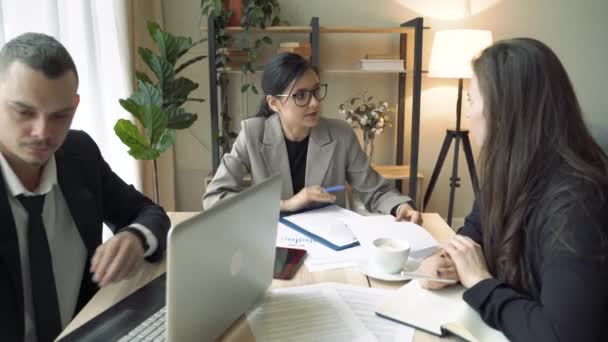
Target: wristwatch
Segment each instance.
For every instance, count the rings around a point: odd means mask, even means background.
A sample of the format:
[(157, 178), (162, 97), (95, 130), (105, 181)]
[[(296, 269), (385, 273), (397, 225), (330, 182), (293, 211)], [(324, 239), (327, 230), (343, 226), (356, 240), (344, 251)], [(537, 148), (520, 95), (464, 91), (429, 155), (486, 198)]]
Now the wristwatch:
[(123, 229), (122, 228), (121, 232), (130, 232), (137, 236), (141, 243), (144, 251), (145, 252), (149, 249), (149, 245), (145, 236), (141, 231), (133, 227), (127, 227)]

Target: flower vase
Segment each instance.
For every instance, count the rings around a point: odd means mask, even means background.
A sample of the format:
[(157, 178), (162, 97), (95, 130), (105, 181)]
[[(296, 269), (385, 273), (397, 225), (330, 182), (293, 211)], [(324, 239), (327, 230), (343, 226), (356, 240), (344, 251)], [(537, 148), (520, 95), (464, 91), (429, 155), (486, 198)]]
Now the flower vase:
[(364, 142), (364, 151), (367, 156), (371, 164), (373, 162), (374, 148), (375, 134), (372, 132), (365, 132), (364, 130), (363, 134)]

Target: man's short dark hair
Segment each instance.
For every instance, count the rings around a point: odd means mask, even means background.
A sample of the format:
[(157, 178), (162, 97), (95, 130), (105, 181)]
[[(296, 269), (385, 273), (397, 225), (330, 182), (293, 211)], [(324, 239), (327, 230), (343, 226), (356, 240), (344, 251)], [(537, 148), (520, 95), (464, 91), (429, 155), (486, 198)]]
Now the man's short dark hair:
[(52, 79), (60, 77), (68, 71), (72, 70), (78, 82), (78, 74), (75, 65), (71, 56), (64, 46), (53, 37), (40, 33), (33, 33), (29, 32), (21, 35), (14, 38), (5, 44), (0, 51), (0, 76), (5, 73), (11, 64), (15, 61), (19, 61), (23, 63), (34, 70), (42, 72), (46, 77)]

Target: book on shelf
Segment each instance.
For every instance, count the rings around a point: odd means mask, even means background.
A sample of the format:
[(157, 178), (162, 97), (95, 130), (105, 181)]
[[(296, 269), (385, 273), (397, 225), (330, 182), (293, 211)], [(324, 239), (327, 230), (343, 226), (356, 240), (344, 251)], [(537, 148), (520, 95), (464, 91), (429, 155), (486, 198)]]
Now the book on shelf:
[(299, 47), (280, 47), (277, 49), (277, 53), (281, 53), (286, 52), (294, 53), (303, 56), (309, 56), (312, 54), (312, 50), (310, 46), (303, 46)]
[(404, 64), (404, 60), (382, 59), (360, 59), (360, 65), (362, 70), (379, 71), (392, 71), (403, 72), (405, 71)]
[(237, 48), (219, 48), (217, 51), (218, 53), (226, 55), (231, 57), (236, 56), (247, 56), (247, 51)]
[(465, 290), (461, 285), (450, 286), (440, 290), (427, 290), (422, 288), (417, 280), (413, 280), (401, 288), (392, 295), (387, 297), (376, 310), (376, 314), (382, 317), (420, 329), (439, 336), (444, 336), (449, 333), (453, 334), (465, 340), (475, 342), (490, 341), (497, 342), (508, 341), (503, 333), (490, 327), (481, 319), (480, 315), (463, 300), (462, 296)]
[(279, 44), (279, 48), (280, 47), (297, 48), (298, 47), (311, 47), (311, 44), (308, 42), (292, 41), (294, 42), (282, 42)]
[(366, 56), (365, 54), (365, 59), (372, 60), (399, 60), (401, 59), (399, 55), (383, 54), (367, 54)]

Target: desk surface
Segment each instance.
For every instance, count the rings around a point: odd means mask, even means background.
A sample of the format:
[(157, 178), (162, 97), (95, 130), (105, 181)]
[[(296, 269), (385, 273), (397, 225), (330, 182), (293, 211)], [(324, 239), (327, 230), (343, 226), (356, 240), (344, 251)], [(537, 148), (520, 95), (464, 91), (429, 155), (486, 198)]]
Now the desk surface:
[[(146, 263), (140, 272), (132, 278), (102, 288), (70, 323), (62, 333), (60, 337), (72, 331), (161, 274), (165, 272), (165, 262), (157, 264)], [(369, 287), (396, 289), (402, 286), (404, 282), (384, 282), (367, 277), (354, 268), (338, 269), (312, 273), (307, 271), (306, 267), (301, 267), (292, 280), (273, 280), (271, 287), (276, 288), (306, 285), (324, 282), (336, 282)], [(455, 234), (452, 230), (438, 214), (432, 213), (423, 213), (423, 225), (440, 243), (445, 241)], [(241, 318), (229, 329), (221, 339), (223, 341), (254, 341), (253, 336), (245, 320)], [(417, 330), (414, 341), (418, 342), (435, 341), (448, 341), (453, 340), (448, 338), (440, 338)], [(197, 213), (178, 212), (169, 214), (173, 225)]]

